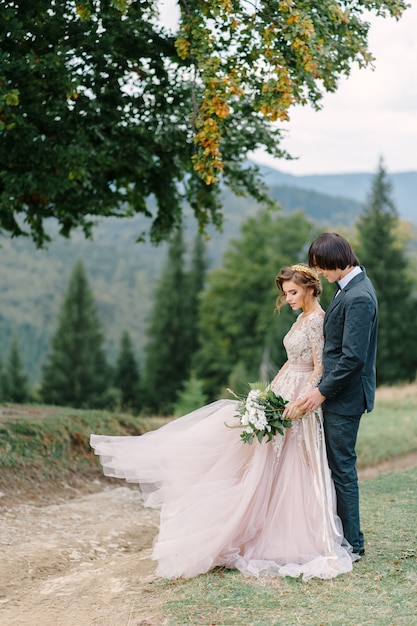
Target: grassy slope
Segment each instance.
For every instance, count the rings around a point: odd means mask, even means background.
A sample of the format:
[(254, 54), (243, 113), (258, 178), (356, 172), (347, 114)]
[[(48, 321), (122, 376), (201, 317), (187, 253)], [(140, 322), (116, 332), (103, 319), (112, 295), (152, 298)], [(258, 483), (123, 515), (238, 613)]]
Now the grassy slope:
[(90, 433), (97, 433), (119, 435), (139, 435), (162, 425), (166, 420), (159, 418), (141, 418), (126, 414), (111, 413), (104, 411), (90, 411), (67, 408), (30, 405), (4, 405), (0, 410), (0, 488), (4, 491), (11, 489), (26, 489), (43, 492), (50, 485), (61, 483), (76, 484), (81, 481), (101, 478), (102, 474), (99, 464), (89, 445)]

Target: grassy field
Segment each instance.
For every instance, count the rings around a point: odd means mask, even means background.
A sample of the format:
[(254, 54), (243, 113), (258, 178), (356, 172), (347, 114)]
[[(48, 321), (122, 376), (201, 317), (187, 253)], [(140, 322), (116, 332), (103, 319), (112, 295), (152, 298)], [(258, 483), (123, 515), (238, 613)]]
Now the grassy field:
[(357, 449), (358, 457), (358, 466), (363, 467), (376, 464), (381, 461), (406, 454), (417, 450), (417, 384), (400, 386), (380, 388), (377, 392), (375, 410), (369, 414), (365, 414), (362, 418), (359, 433)]

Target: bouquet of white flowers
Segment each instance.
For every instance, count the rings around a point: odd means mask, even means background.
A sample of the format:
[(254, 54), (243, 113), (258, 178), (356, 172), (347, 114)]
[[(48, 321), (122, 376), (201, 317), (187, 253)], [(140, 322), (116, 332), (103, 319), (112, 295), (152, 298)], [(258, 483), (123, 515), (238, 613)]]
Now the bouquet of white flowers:
[(263, 437), (266, 437), (268, 443), (277, 433), (284, 434), (284, 428), (288, 428), (292, 426), (292, 421), (283, 417), (283, 412), (288, 402), (281, 397), (276, 395), (269, 386), (269, 384), (256, 382), (258, 383), (248, 383), (250, 389), (247, 395), (237, 395), (233, 390), (228, 389), (229, 393), (239, 400), (237, 417), (240, 419), (240, 424), (243, 428), (241, 435), (241, 439), (246, 443), (252, 444), (255, 436), (261, 444)]

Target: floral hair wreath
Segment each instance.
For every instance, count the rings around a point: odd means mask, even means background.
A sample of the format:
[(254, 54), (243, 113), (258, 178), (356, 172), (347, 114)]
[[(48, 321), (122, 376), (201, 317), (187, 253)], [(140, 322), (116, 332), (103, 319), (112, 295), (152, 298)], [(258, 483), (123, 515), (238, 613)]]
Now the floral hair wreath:
[(299, 264), (295, 264), (290, 267), (290, 269), (296, 272), (300, 272), (305, 274), (316, 281), (319, 281), (319, 277), (315, 269), (305, 265)]

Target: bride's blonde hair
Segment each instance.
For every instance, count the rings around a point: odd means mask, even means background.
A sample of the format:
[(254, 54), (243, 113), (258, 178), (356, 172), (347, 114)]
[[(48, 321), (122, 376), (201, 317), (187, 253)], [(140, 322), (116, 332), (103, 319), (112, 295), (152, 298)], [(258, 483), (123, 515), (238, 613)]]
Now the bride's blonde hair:
[(313, 295), (318, 298), (322, 291), (322, 287), (319, 276), (314, 268), (310, 267), (306, 264), (297, 264), (283, 268), (275, 280), (277, 288), (281, 291), (280, 295), (276, 298), (276, 309), (278, 312), (285, 302), (285, 297), (283, 287), (284, 282), (292, 281), (298, 285), (307, 289), (310, 288), (313, 290)]

